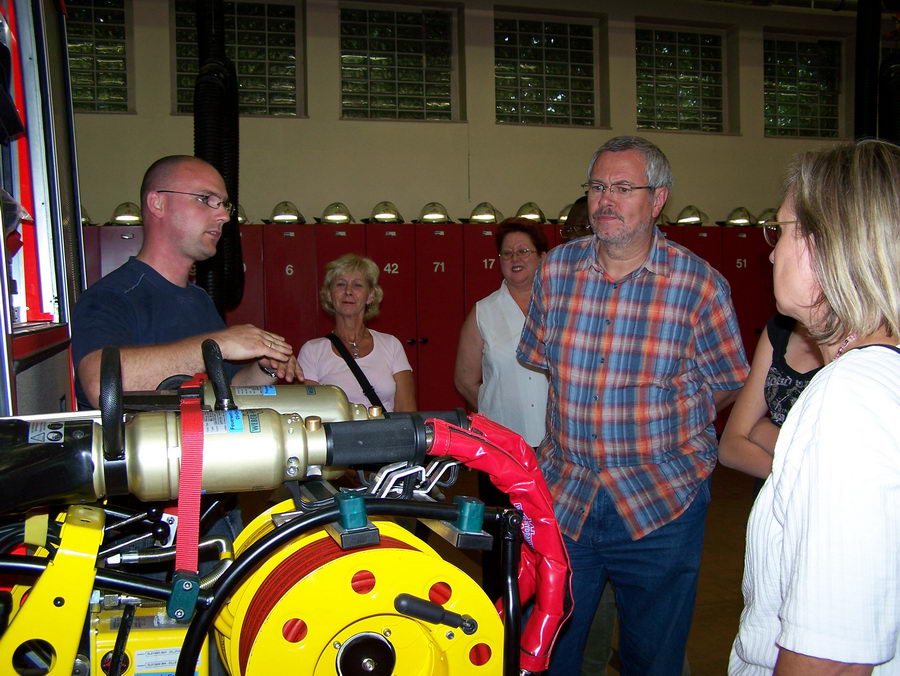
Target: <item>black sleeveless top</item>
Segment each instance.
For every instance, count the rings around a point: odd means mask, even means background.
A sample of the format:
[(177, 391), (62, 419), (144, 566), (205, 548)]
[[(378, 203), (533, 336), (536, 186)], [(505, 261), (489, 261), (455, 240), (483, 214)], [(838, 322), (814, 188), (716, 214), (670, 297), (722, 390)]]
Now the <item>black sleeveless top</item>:
[(788, 412), (812, 378), (822, 367), (818, 367), (805, 373), (798, 373), (787, 364), (785, 357), (788, 341), (796, 322), (794, 319), (777, 313), (767, 323), (767, 334), (773, 349), (772, 363), (767, 375), (764, 388), (766, 402), (768, 406), (771, 420), (776, 426), (781, 427)]

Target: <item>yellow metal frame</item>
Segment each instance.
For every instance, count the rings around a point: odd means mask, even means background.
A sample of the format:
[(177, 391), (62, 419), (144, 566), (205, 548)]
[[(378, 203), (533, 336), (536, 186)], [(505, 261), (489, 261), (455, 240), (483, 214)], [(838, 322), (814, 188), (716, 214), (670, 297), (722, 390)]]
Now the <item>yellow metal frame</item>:
[(60, 545), (53, 559), (34, 585), (28, 590), (18, 589), (14, 613), (9, 626), (0, 640), (0, 674), (15, 674), (13, 658), (17, 651), (35, 644), (51, 651), (52, 657), (49, 676), (71, 676), (88, 608), (96, 570), (96, 557), (102, 540), (105, 520), (103, 511), (97, 507), (78, 505), (69, 507), (60, 535)]

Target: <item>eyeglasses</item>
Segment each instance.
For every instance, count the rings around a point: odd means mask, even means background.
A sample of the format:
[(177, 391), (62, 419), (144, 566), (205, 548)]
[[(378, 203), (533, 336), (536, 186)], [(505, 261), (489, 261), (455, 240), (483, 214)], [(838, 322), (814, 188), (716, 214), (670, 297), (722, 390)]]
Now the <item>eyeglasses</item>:
[(782, 225), (795, 224), (799, 221), (785, 221), (767, 220), (763, 222), (763, 230), (765, 241), (772, 247), (776, 246), (782, 233)]
[(507, 260), (511, 259), (516, 256), (523, 258), (526, 258), (538, 252), (534, 249), (530, 249), (524, 248), (523, 249), (511, 250), (502, 250), (498, 253), (502, 259)]
[(636, 190), (655, 190), (655, 186), (634, 186), (624, 183), (618, 183), (607, 186), (605, 183), (591, 181), (581, 185), (581, 187), (586, 193), (601, 196), (608, 192), (611, 198), (627, 198)]
[(169, 190), (157, 190), (154, 192), (188, 195), (194, 197), (197, 201), (202, 203), (212, 209), (223, 208), (229, 215), (233, 215), (234, 211), (234, 204), (228, 200), (224, 200), (215, 195), (205, 194), (200, 194), (188, 192)]

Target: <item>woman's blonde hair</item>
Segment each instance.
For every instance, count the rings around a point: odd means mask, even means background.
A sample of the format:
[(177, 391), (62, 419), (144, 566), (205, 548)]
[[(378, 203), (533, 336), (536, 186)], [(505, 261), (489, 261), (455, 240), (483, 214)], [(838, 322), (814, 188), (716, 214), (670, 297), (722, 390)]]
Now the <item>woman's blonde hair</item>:
[(342, 274), (351, 273), (357, 273), (362, 275), (374, 293), (372, 302), (366, 305), (364, 320), (368, 321), (377, 316), (383, 296), (383, 289), (378, 285), (379, 269), (375, 262), (369, 258), (350, 253), (342, 256), (328, 263), (325, 267), (325, 276), (319, 292), (320, 305), (329, 316), (334, 316), (335, 310), (331, 297), (330, 288), (336, 277)]
[(900, 148), (884, 141), (865, 140), (799, 156), (791, 167), (786, 186), (788, 195), (793, 195), (800, 234), (809, 242), (813, 269), (822, 292), (817, 302), (819, 314), (809, 330), (814, 339), (827, 344), (835, 343), (853, 332), (864, 337), (884, 328), (892, 336), (897, 336), (900, 325), (900, 280), (897, 275), (900, 256)]

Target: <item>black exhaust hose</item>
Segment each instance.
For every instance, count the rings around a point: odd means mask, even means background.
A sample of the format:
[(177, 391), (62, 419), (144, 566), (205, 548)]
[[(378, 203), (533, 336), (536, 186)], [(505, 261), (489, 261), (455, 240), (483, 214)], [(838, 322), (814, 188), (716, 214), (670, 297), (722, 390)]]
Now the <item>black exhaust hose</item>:
[[(197, 0), (196, 5), (198, 48), (200, 63), (194, 98), (194, 155), (209, 162), (222, 174), (230, 201), (236, 205), (239, 201), (239, 131), (237, 78), (234, 66), (225, 54), (224, 35), (224, 3), (220, 0)], [(196, 268), (196, 281), (210, 296), (221, 315), (239, 304), (243, 294), (244, 274), (237, 217), (235, 213), (223, 227), (216, 254), (208, 260), (198, 262)]]

